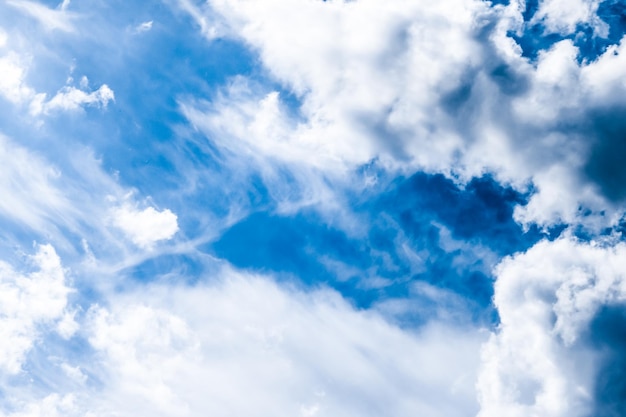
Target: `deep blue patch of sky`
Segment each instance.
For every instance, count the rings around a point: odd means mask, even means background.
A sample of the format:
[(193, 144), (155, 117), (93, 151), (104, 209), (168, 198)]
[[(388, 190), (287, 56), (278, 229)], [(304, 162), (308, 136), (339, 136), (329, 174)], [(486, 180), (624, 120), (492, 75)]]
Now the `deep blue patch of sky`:
[[(486, 247), (499, 257), (526, 249), (545, 236), (533, 227), (526, 233), (512, 218), (514, 205), (525, 203), (527, 197), (499, 185), (490, 176), (472, 180), (463, 190), (441, 175), (418, 173), (411, 177), (396, 180), (380, 195), (360, 201), (355, 197), (355, 213), (369, 225), (369, 232), (363, 237), (356, 238), (330, 226), (314, 213), (303, 213), (293, 216), (280, 216), (265, 212), (259, 212), (247, 218), (226, 231), (218, 241), (205, 248), (239, 267), (297, 277), (306, 284), (315, 285), (322, 282), (338, 290), (362, 308), (391, 297), (408, 296), (412, 282), (423, 281), (454, 292), (474, 302), (484, 310), (491, 309), (492, 283), (488, 261), (474, 254), (466, 253), (463, 245)], [(441, 225), (449, 230), (452, 238), (461, 246), (450, 245), (442, 241)], [(419, 265), (403, 252), (402, 243), (406, 245), (423, 260)], [(381, 278), (386, 281), (386, 285), (368, 287), (368, 279)], [(333, 262), (339, 262), (344, 268), (333, 267)]]
[(594, 36), (593, 29), (587, 25), (579, 25), (574, 34), (564, 35), (556, 33), (547, 33), (544, 25), (540, 23), (530, 25), (530, 21), (537, 11), (539, 6), (539, 0), (528, 0), (523, 15), (526, 24), (523, 34), (519, 36), (512, 32), (508, 34), (521, 46), (524, 56), (534, 61), (542, 50), (547, 50), (556, 43), (565, 39), (570, 39), (580, 49), (579, 61), (592, 61), (605, 52), (607, 47), (619, 43), (626, 30), (626, 4), (621, 0), (608, 0), (600, 3), (597, 14), (599, 18), (609, 25), (609, 35), (605, 38)]

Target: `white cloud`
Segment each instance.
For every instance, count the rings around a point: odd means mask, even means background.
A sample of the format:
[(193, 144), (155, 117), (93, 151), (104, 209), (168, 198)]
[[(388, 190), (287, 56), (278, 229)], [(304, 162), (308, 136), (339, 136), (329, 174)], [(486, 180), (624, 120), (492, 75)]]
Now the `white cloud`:
[(168, 209), (158, 211), (152, 207), (148, 207), (142, 210), (128, 203), (113, 209), (111, 213), (113, 224), (120, 229), (137, 245), (144, 248), (150, 248), (158, 241), (171, 239), (175, 235), (178, 230), (177, 216)]
[[(341, 166), (343, 162), (362, 164), (377, 156), (387, 159), (407, 146), (421, 149), (409, 157), (419, 158), (418, 162), (430, 167), (450, 163), (449, 152), (460, 143), (460, 138), (441, 125), (436, 126), (440, 131), (430, 133), (424, 130), (408, 139), (401, 133), (420, 128), (420, 121), (428, 121), (437, 96), (434, 90), (441, 89), (454, 82), (478, 53), (478, 44), (468, 36), (474, 29), (474, 16), (486, 10), (481, 2), (458, 1), (443, 8), (429, 5), (390, 2), (384, 8), (374, 1), (324, 3), (312, 1), (297, 5), (287, 1), (247, 2), (211, 2), (235, 32), (259, 51), (264, 63), (272, 73), (304, 99), (304, 123), (292, 124), (288, 122), (262, 123), (282, 116), (275, 105), (276, 93), (250, 98), (251, 103), (242, 103), (238, 89), (234, 95), (234, 106), (223, 110), (234, 118), (238, 110), (248, 113), (256, 101), (264, 111), (250, 123), (257, 132), (246, 140), (255, 143), (264, 154), (298, 158), (300, 162)], [(275, 131), (275, 126), (296, 128), (295, 132), (286, 135)], [(386, 128), (387, 137), (379, 138)], [(283, 33), (290, 33), (290, 39), (284, 38)], [(264, 126), (272, 126), (271, 130), (263, 131)], [(434, 34), (426, 39), (424, 33)], [(410, 122), (406, 117), (411, 112)]]
[[(82, 76), (79, 84), (82, 89), (86, 89), (89, 88), (89, 80), (86, 76)], [(109, 99), (113, 100), (114, 99), (114, 95), (112, 91), (111, 91), (110, 96), (112, 97)], [(101, 87), (102, 89), (102, 86)]]
[(25, 0), (6, 0), (6, 4), (16, 8), (26, 14), (37, 20), (46, 30), (59, 30), (67, 32), (73, 32), (75, 29), (72, 23), (76, 16), (66, 11), (65, 10), (69, 2), (63, 2), (62, 7), (58, 10), (49, 8), (39, 3)]
[[(235, 177), (244, 177), (243, 181), (248, 182), (246, 175), (261, 175), (268, 188), (268, 193), (278, 204), (278, 212), (291, 213), (300, 208), (321, 203), (329, 211), (341, 212), (341, 198), (337, 193), (343, 179), (338, 173), (344, 174), (348, 173), (348, 165), (343, 159), (327, 149), (319, 132), (304, 123), (300, 124), (290, 119), (276, 92), (259, 94), (260, 86), (240, 77), (236, 77), (213, 102), (180, 102), (181, 110), (195, 128), (210, 136), (221, 149), (226, 166), (233, 171)], [(331, 126), (328, 134), (339, 134), (337, 126)], [(355, 159), (360, 157), (358, 152), (349, 152)], [(290, 176), (291, 181), (285, 181), (285, 173)], [(349, 135), (350, 131), (346, 128), (342, 134)], [(328, 186), (332, 182), (335, 188)]]
[[(0, 135), (0, 194), (4, 196), (0, 201), (0, 223), (5, 231), (4, 245), (22, 247), (14, 233), (27, 233), (35, 238), (53, 242), (60, 253), (84, 256), (82, 267), (89, 269), (93, 275), (99, 268), (106, 268), (105, 259), (113, 259), (112, 264), (127, 265), (138, 251), (135, 245), (149, 249), (158, 241), (171, 238), (178, 231), (177, 216), (169, 210), (158, 211), (151, 207), (138, 210), (137, 203), (129, 198), (129, 191), (120, 186), (115, 179), (102, 169), (101, 161), (97, 160), (89, 150), (79, 148), (66, 150), (54, 165), (39, 153), (19, 145), (13, 141)], [(59, 330), (63, 335), (71, 335), (74, 329), (71, 315), (61, 322)], [(113, 231), (112, 226), (120, 229), (124, 234)], [(116, 201), (125, 201), (121, 205)]]
[(80, 384), (84, 384), (88, 379), (88, 378), (82, 371), (80, 367), (76, 366), (72, 366), (67, 363), (61, 363), (60, 367), (63, 372), (69, 379), (74, 381)]
[(532, 19), (530, 24), (544, 23), (547, 33), (559, 33), (565, 35), (575, 33), (578, 25), (587, 24), (593, 27), (596, 36), (607, 37), (609, 28), (597, 15), (599, 3), (603, 0), (540, 0), (539, 7)]
[[(67, 80), (67, 85), (63, 86), (49, 99), (47, 93), (38, 91), (32, 86), (33, 80), (37, 80), (39, 74), (29, 72), (32, 68), (42, 64), (42, 56), (53, 55), (52, 51), (42, 49), (42, 45), (33, 44), (33, 35), (13, 31), (10, 38), (0, 27), (0, 96), (17, 106), (27, 108), (31, 116), (39, 117), (60, 111), (75, 111), (85, 106), (96, 106), (105, 108), (109, 102), (115, 100), (114, 92), (108, 85), (104, 84), (94, 91), (90, 91), (87, 76), (80, 77), (79, 89), (69, 84), (73, 82), (71, 75)], [(7, 4), (14, 5), (32, 4), (28, 2), (11, 1)], [(72, 73), (74, 64), (68, 66)], [(34, 7), (45, 7), (38, 4)], [(51, 11), (55, 13), (62, 13), (58, 11)]]
[(66, 284), (65, 272), (55, 251), (50, 245), (41, 245), (31, 260), (36, 270), (25, 274), (20, 273), (4, 262), (0, 262), (0, 334), (3, 342), (0, 347), (0, 368), (4, 373), (15, 374), (20, 372), (25, 356), (42, 333), (49, 329), (64, 316), (68, 294), (72, 291)]
[[(355, 309), (335, 292), (325, 289), (308, 292), (286, 288), (265, 277), (245, 275), (223, 267), (218, 275), (196, 286), (143, 286), (130, 291), (105, 293), (100, 305), (93, 305), (81, 319), (78, 337), (87, 338), (91, 349), (69, 350), (67, 344), (41, 339), (38, 355), (50, 351), (63, 356), (44, 359), (54, 365), (37, 364), (24, 370), (25, 378), (12, 381), (0, 414), (7, 417), (80, 416), (118, 417), (139, 415), (198, 416), (217, 413), (256, 416), (276, 415), (327, 416), (364, 416), (395, 415), (464, 416), (478, 411), (474, 388), (481, 344), (486, 333), (474, 328), (464, 329), (433, 322), (417, 330), (405, 330), (390, 324), (375, 312)], [(63, 328), (63, 322), (77, 318), (67, 304), (68, 289), (59, 259), (51, 246), (41, 246), (33, 261), (39, 270), (22, 276), (6, 264), (0, 264), (4, 300), (0, 305), (0, 330), (11, 320), (21, 322), (11, 327), (16, 333), (2, 339), (21, 342), (4, 344), (6, 351), (22, 345), (25, 353), (39, 335)], [(12, 362), (5, 372), (17, 372), (23, 353)], [(31, 377), (42, 378), (46, 381), (34, 391)], [(30, 344), (21, 341), (27, 336)]]
[(63, 88), (53, 97), (48, 101), (43, 103), (41, 107), (44, 113), (48, 113), (52, 111), (59, 110), (70, 111), (80, 109), (85, 105), (92, 105), (106, 108), (109, 101), (114, 101), (114, 92), (104, 83), (98, 90), (88, 93), (74, 87), (68, 86)]
[(106, 108), (109, 102), (115, 99), (114, 92), (105, 83), (96, 90), (91, 92), (84, 91), (88, 86), (83, 81), (86, 77), (81, 78), (81, 89), (67, 85), (60, 89), (49, 101), (45, 93), (39, 93), (28, 84), (27, 79), (28, 72), (32, 59), (22, 54), (9, 50), (4, 56), (0, 56), (0, 95), (15, 105), (27, 105), (31, 116), (38, 116), (52, 113), (58, 111), (75, 111), (85, 106), (95, 106)]
[(60, 220), (78, 214), (67, 197), (61, 190), (58, 183), (61, 174), (60, 170), (38, 155), (15, 143), (7, 138), (0, 136), (0, 162), (3, 168), (0, 172), (0, 191), (4, 197), (0, 201), (0, 213), (7, 218), (16, 220), (34, 229), (47, 233), (51, 232), (50, 225), (55, 223), (53, 219)]
[(478, 384), (481, 402), (481, 417), (512, 416), (587, 416), (594, 405), (594, 382), (598, 364), (598, 356), (578, 338), (588, 330), (591, 321), (602, 306), (626, 301), (626, 288), (624, 278), (626, 274), (626, 245), (622, 243), (614, 245), (610, 241), (601, 243), (582, 243), (569, 236), (552, 242), (542, 241), (526, 252), (504, 260), (497, 269), (494, 301), (501, 319), (500, 327), (483, 349), (483, 365)]
[[(208, 103), (185, 101), (180, 106), (190, 122), (221, 147), (257, 160), (265, 157), (269, 166), (277, 161), (287, 162), (293, 171), (302, 172), (304, 166), (314, 168), (305, 178), (321, 175), (345, 182), (351, 170), (372, 160), (391, 171), (404, 173), (419, 170), (444, 173), (461, 182), (490, 172), (500, 181), (527, 192), (531, 183), (535, 192), (527, 206), (517, 208), (516, 219), (526, 224), (583, 223), (595, 229), (616, 223), (624, 208), (607, 187), (607, 179), (588, 174), (595, 150), (594, 114), (608, 103), (624, 105), (624, 85), (622, 73), (623, 45), (608, 49), (597, 61), (578, 63), (578, 50), (568, 39), (541, 53), (536, 64), (526, 59), (508, 31), (522, 30), (521, 6), (517, 2), (489, 9), (486, 2), (460, 0), (437, 7), (427, 2), (386, 1), (332, 2), (311, 1), (297, 4), (284, 0), (270, 0), (254, 2), (213, 0), (211, 12), (195, 8), (191, 15), (203, 24), (211, 20), (229, 28), (221, 33), (242, 39), (258, 52), (263, 64), (273, 76), (302, 100), (300, 112), (295, 118), (282, 106), (280, 94), (236, 80)], [(596, 2), (585, 2), (568, 10), (588, 9), (586, 21), (593, 21)], [(580, 207), (591, 210), (592, 216), (582, 216)], [(570, 23), (583, 17), (562, 17)], [(558, 19), (556, 15), (545, 12), (544, 18)], [(180, 6), (187, 11), (189, 0)]]
[(140, 33), (149, 31), (152, 29), (153, 21), (151, 20), (142, 23), (137, 26), (136, 25), (135, 31), (136, 33)]
[(5, 31), (1, 28), (0, 29), (0, 48), (4, 47), (6, 45), (8, 37)]
[(265, 278), (241, 275), (226, 271), (226, 275), (213, 284), (187, 288), (140, 289), (141, 303), (133, 293), (110, 299), (110, 307), (94, 307), (89, 314), (90, 343), (103, 359), (93, 369), (104, 369), (105, 374), (98, 376), (107, 383), (86, 408), (104, 415), (126, 416), (156, 414), (167, 416), (221, 414), (256, 416), (276, 415), (363, 416), (397, 415), (468, 416), (477, 410), (473, 386), (482, 334), (475, 330), (460, 330), (433, 323), (416, 332), (406, 332), (387, 323), (374, 313), (355, 310), (335, 293), (325, 290), (307, 294), (283, 289)]
[(213, 39), (223, 35), (227, 29), (219, 22), (211, 18), (206, 9), (207, 3), (204, 7), (198, 6), (196, 0), (174, 0), (180, 9), (181, 9), (190, 15), (200, 27), (201, 33), (209, 39)]
[[(276, 415), (329, 416), (333, 417), (394, 415), (467, 416), (477, 412), (474, 384), (480, 360), (480, 347), (487, 334), (475, 328), (464, 329), (433, 322), (417, 330), (405, 330), (390, 324), (375, 312), (358, 310), (327, 288), (310, 292), (284, 288), (268, 278), (242, 274), (223, 267), (218, 275), (197, 286), (146, 286), (122, 293), (109, 292), (83, 316), (78, 337), (87, 339), (90, 347), (76, 352), (47, 339), (39, 344), (42, 351), (54, 351), (63, 356), (44, 359), (55, 366), (39, 364), (24, 371), (25, 379), (13, 380), (7, 388), (10, 399), (3, 403), (1, 415), (9, 417), (78, 416), (120, 417), (142, 415), (179, 416), (202, 416), (215, 413), (256, 416)], [(51, 288), (42, 286), (27, 311), (46, 311), (45, 317), (38, 316), (37, 330), (51, 331), (66, 310), (35, 305)], [(47, 383), (34, 389), (30, 377), (43, 378)], [(60, 266), (41, 261), (43, 272)]]
[(36, 94), (34, 90), (28, 86), (25, 80), (27, 69), (29, 64), (28, 60), (14, 52), (10, 52), (0, 58), (0, 95), (15, 104), (20, 104), (32, 100)]
[(92, 414), (81, 414), (76, 404), (76, 400), (74, 396), (70, 395), (61, 396), (57, 394), (52, 394), (38, 401), (26, 404), (18, 411), (12, 412), (8, 414), (2, 414), (3, 417), (77, 417), (81, 416), (88, 417), (97, 417)]
[(69, 6), (71, 2), (71, 0), (63, 0), (61, 4), (59, 5), (59, 9), (63, 11), (66, 10)]
[[(593, 124), (590, 114), (608, 105), (623, 105), (626, 94), (624, 44), (612, 47), (596, 61), (579, 64), (573, 42), (564, 41), (541, 53), (535, 64), (521, 57), (521, 48), (506, 36), (507, 29), (520, 24), (515, 4), (489, 11), (485, 3), (456, 0), (440, 5), (432, 2), (375, 2), (211, 1), (219, 16), (181, 0), (209, 38), (223, 33), (238, 36), (256, 49), (270, 73), (302, 99), (301, 113), (294, 117), (282, 102), (280, 94), (236, 78), (211, 101), (181, 100), (183, 114), (245, 169), (253, 160), (277, 201), (339, 204), (325, 181), (348, 182), (354, 168), (375, 158), (390, 171), (409, 172), (420, 169), (452, 175), (461, 182), (487, 171), (523, 190), (531, 180), (539, 190), (526, 206), (516, 209), (516, 218), (523, 223), (596, 222), (598, 228), (615, 222), (624, 207), (609, 203), (598, 182), (585, 177), (595, 133), (578, 128)], [(219, 284), (112, 296), (88, 315), (90, 345), (100, 353), (89, 368), (63, 362), (60, 369), (80, 386), (94, 374), (100, 385), (75, 397), (49, 396), (14, 415), (82, 415), (89, 408), (101, 415), (278, 415), (465, 415), (478, 411), (473, 390), (481, 335), (475, 329), (463, 331), (434, 323), (414, 332), (402, 331), (371, 312), (357, 311), (329, 290), (308, 294), (285, 290), (267, 279), (229, 273)], [(582, 244), (569, 237), (543, 243), (500, 264), (495, 299), (503, 324), (484, 347), (479, 389), (482, 416), (582, 416), (590, 408), (595, 354), (578, 339), (601, 305), (624, 300), (624, 246)], [(60, 224), (80, 236), (88, 228), (90, 242), (97, 241), (94, 253), (82, 239), (94, 269), (106, 267), (96, 261), (106, 245), (118, 243), (101, 222), (118, 227), (133, 244), (148, 249), (178, 232), (177, 214), (125, 200), (115, 208), (96, 196), (123, 193), (93, 157), (73, 162), (80, 179), (68, 179), (66, 171), (4, 138), (0, 142), (0, 213), (43, 233)], [(0, 264), (6, 304), (0, 303), (0, 330), (17, 342), (0, 349), (0, 367), (15, 374), (41, 328), (53, 328), (66, 339), (80, 331), (74, 310), (68, 311), (62, 268), (53, 262), (53, 251), (41, 249), (40, 272), (22, 275), (6, 264)], [(90, 93), (87, 82), (61, 88), (50, 100), (27, 84), (28, 58), (11, 51), (0, 58), (0, 94), (11, 103), (29, 106), (32, 115), (48, 115), (57, 110), (73, 111), (89, 105), (105, 107), (115, 96), (107, 84)], [(539, 17), (559, 31), (569, 31), (574, 23), (595, 20), (580, 7), (596, 3), (579, 2), (565, 14), (556, 16), (547, 0)], [(458, 309), (465, 304), (455, 295), (428, 285), (415, 285), (413, 292), (424, 300)], [(49, 27), (68, 30), (38, 4), (10, 0)], [(404, 300), (376, 305), (390, 315), (421, 311)], [(325, 257), (326, 266), (350, 277), (350, 267)], [(282, 188), (284, 166), (299, 184)], [(23, 312), (14, 294), (27, 294)], [(581, 216), (581, 205), (593, 210), (592, 216)], [(41, 271), (52, 271), (47, 282)], [(496, 30), (484, 34), (494, 21)]]
[[(418, 165), (430, 170), (439, 169), (449, 171), (453, 152), (462, 142), (461, 137), (443, 124), (436, 125), (429, 122), (437, 95), (428, 90), (442, 88), (463, 71), (463, 62), (475, 55), (478, 44), (465, 34), (473, 28), (473, 12), (482, 8), (481, 4), (458, 2), (446, 9), (407, 4), (381, 7), (377, 2), (306, 2), (297, 5), (289, 2), (271, 1), (266, 3), (218, 2), (213, 5), (227, 17), (221, 20), (213, 14), (201, 14), (197, 9), (192, 15), (203, 22), (215, 20), (241, 36), (259, 51), (268, 70), (303, 99), (302, 114), (292, 118), (277, 91), (269, 91), (240, 77), (233, 80), (211, 102), (181, 101), (181, 109), (190, 122), (224, 149), (236, 154), (244, 170), (258, 169), (269, 188), (270, 194), (277, 199), (283, 212), (310, 205), (320, 206), (326, 211), (342, 212), (341, 199), (336, 191), (347, 185), (361, 187), (353, 173), (354, 168), (375, 158), (381, 166), (401, 170)], [(296, 190), (285, 189), (284, 170), (293, 175)], [(439, 130), (415, 128), (420, 119)], [(429, 30), (439, 34), (427, 40), (422, 35)], [(413, 74), (426, 72), (423, 85)], [(286, 40), (283, 33), (292, 33), (291, 40)], [(312, 26), (303, 20), (318, 22)], [(405, 147), (415, 150), (409, 155)], [(241, 155), (249, 160), (242, 163)], [(407, 120), (411, 126), (401, 125)]]

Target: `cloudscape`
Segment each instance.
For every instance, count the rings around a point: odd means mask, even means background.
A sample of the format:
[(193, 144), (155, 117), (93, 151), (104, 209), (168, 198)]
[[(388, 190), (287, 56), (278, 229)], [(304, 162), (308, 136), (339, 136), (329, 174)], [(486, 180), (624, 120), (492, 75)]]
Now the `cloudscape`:
[(617, 417), (626, 415), (626, 119), (626, 2), (617, 0), (161, 0), (3, 0), (0, 9), (0, 417), (273, 416), (326, 417)]

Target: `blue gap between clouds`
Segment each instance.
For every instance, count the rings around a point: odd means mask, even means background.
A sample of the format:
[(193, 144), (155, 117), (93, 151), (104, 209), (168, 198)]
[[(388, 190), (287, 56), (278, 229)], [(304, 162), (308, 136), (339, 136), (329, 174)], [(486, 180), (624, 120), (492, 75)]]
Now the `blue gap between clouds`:
[[(122, 3), (100, 5), (103, 17), (109, 25), (115, 25), (114, 40), (98, 45), (99, 53), (93, 54), (94, 42), (78, 42), (72, 46), (71, 54), (76, 62), (75, 76), (87, 75), (95, 87), (107, 83), (115, 91), (115, 101), (105, 110), (87, 109), (87, 119), (78, 124), (72, 115), (61, 115), (50, 122), (53, 131), (62, 131), (71, 137), (86, 138), (90, 147), (102, 161), (103, 168), (109, 172), (118, 172), (120, 184), (138, 189), (143, 196), (154, 196), (159, 199), (155, 203), (179, 213), (208, 212), (218, 217), (226, 217), (231, 191), (210, 189), (210, 185), (199, 183), (193, 195), (183, 195), (187, 170), (211, 172), (228, 180), (228, 167), (223, 166), (218, 149), (212, 149), (209, 141), (203, 137), (199, 140), (187, 138), (184, 131), (190, 127), (179, 110), (178, 99), (210, 99), (235, 76), (243, 76), (280, 93), (285, 109), (297, 118), (301, 103), (300, 98), (278, 84), (259, 64), (257, 54), (242, 43), (227, 39), (208, 40), (201, 36), (194, 22), (184, 13), (172, 13), (172, 9), (154, 4), (132, 5)], [(248, 182), (254, 184), (247, 193), (250, 203), (264, 207), (268, 192), (257, 178), (251, 177)], [(187, 237), (192, 238), (203, 232), (202, 220), (190, 215), (178, 218), (181, 229), (188, 232)], [(131, 29), (141, 22), (153, 20), (152, 30), (144, 33), (133, 33)], [(131, 7), (135, 8), (132, 13), (122, 13)]]
[[(477, 307), (476, 318), (483, 317), (485, 312), (491, 309), (492, 279), (488, 274), (489, 267), (479, 256), (473, 257), (460, 248), (446, 250), (441, 239), (439, 224), (450, 230), (452, 239), (471, 246), (480, 245), (487, 247), (499, 257), (526, 249), (545, 236), (534, 227), (525, 233), (512, 217), (514, 206), (525, 203), (527, 197), (500, 185), (488, 176), (474, 179), (462, 190), (444, 176), (419, 173), (411, 177), (398, 179), (381, 195), (355, 204), (356, 215), (371, 226), (365, 238), (351, 238), (342, 231), (327, 224), (313, 212), (302, 213), (292, 216), (279, 216), (264, 212), (255, 213), (227, 230), (218, 241), (202, 249), (229, 261), (237, 267), (278, 274), (286, 279), (295, 277), (308, 285), (326, 284), (334, 288), (363, 308), (388, 298), (408, 296), (413, 282), (423, 281), (440, 288), (446, 289), (474, 302)], [(399, 239), (408, 244), (415, 253), (426, 254), (421, 265), (414, 265), (403, 253), (398, 243)], [(387, 285), (368, 285), (364, 277), (386, 279)], [(345, 273), (339, 273), (336, 268), (328, 267), (330, 261), (340, 265)]]
[[(47, 121), (47, 132), (64, 132), (64, 136), (58, 139), (63, 145), (55, 148), (63, 150), (67, 147), (67, 137), (80, 138), (102, 161), (103, 168), (109, 172), (119, 172), (119, 181), (124, 185), (140, 189), (143, 195), (163, 196), (165, 192), (176, 193), (184, 179), (184, 172), (180, 172), (176, 157), (186, 153), (190, 160), (203, 158), (206, 167), (209, 156), (184, 139), (176, 129), (187, 124), (178, 106), (178, 99), (189, 97), (210, 98), (235, 75), (262, 78), (256, 55), (241, 43), (225, 39), (209, 41), (203, 37), (190, 17), (183, 13), (159, 3), (133, 3), (114, 1), (95, 5), (72, 4), (72, 11), (83, 13), (89, 24), (96, 28), (107, 28), (106, 34), (95, 33), (71, 40), (67, 46), (59, 47), (62, 61), (75, 64), (73, 75), (77, 83), (84, 74), (88, 77), (93, 90), (106, 83), (115, 93), (115, 102), (111, 102), (106, 110), (87, 107), (85, 115), (59, 114)], [(143, 21), (154, 21), (151, 30), (139, 34), (133, 29)]]
[(618, 44), (625, 32), (626, 24), (626, 4), (620, 0), (605, 1), (600, 2), (597, 13), (598, 17), (609, 25), (610, 30), (606, 39), (594, 36), (592, 28), (587, 25), (578, 25), (576, 32), (570, 35), (550, 34), (544, 34), (545, 28), (543, 24), (527, 25), (539, 8), (539, 0), (527, 0), (526, 9), (523, 14), (524, 21), (526, 25), (521, 37), (512, 32), (508, 34), (522, 47), (522, 55), (532, 60), (536, 60), (539, 53), (548, 49), (558, 42), (569, 38), (580, 51), (579, 62), (596, 60), (610, 45)]
[[(279, 92), (288, 111), (296, 117), (301, 104), (299, 98), (274, 82), (258, 63), (258, 56), (243, 44), (230, 40), (208, 41), (200, 35), (195, 25), (186, 14), (174, 12), (161, 4), (135, 4), (113, 1), (96, 5), (72, 4), (72, 11), (82, 13), (94, 28), (107, 27), (106, 36), (101, 37), (95, 32), (87, 36), (72, 39), (67, 46), (56, 45), (62, 62), (75, 63), (74, 76), (76, 85), (83, 75), (88, 76), (92, 91), (106, 83), (115, 91), (115, 102), (106, 109), (86, 108), (84, 114), (59, 113), (48, 119), (44, 128), (35, 132), (46, 154), (67, 173), (80, 177), (81, 173), (74, 172), (67, 160), (67, 147), (75, 148), (83, 144), (94, 152), (106, 172), (119, 173), (119, 183), (139, 190), (139, 197), (154, 196), (157, 207), (167, 207), (177, 213), (209, 213), (217, 217), (225, 217), (229, 209), (230, 191), (219, 191), (200, 183), (194, 195), (181, 195), (185, 182), (185, 170), (200, 168), (222, 177), (229, 167), (223, 167), (215, 153), (208, 152), (194, 140), (187, 140), (177, 129), (187, 125), (176, 102), (181, 98), (210, 98), (234, 76), (245, 76)], [(243, 191), (258, 210), (267, 205), (267, 191), (261, 181), (253, 176), (247, 179), (254, 185)], [(188, 215), (179, 217), (180, 228), (186, 232), (186, 237), (193, 238), (202, 233), (204, 219)], [(143, 21), (153, 21), (152, 30), (142, 33), (134, 33), (133, 28)], [(142, 265), (147, 272), (157, 266)], [(61, 74), (59, 87), (66, 80)], [(77, 142), (67, 142), (71, 138)]]

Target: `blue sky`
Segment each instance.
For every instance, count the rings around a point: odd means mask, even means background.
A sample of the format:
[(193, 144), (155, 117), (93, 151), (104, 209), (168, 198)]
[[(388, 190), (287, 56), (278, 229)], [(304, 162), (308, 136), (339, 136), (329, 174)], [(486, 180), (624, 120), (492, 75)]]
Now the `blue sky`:
[(626, 162), (626, 78), (625, 3), (618, 0), (405, 1), (401, 0), (161, 0), (152, 2), (88, 0), (4, 0), (0, 10), (0, 416), (302, 416), (474, 416), (611, 417), (626, 414), (624, 378)]

